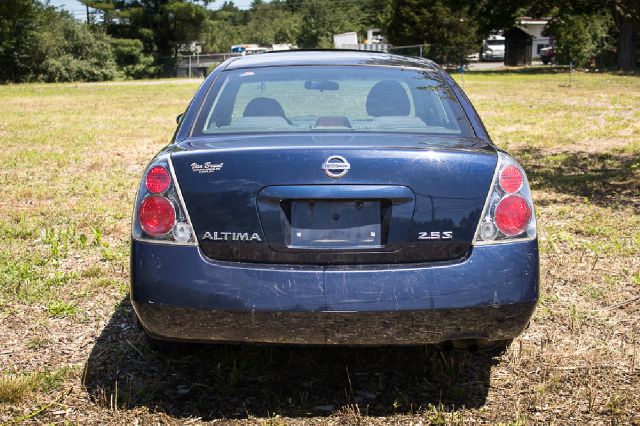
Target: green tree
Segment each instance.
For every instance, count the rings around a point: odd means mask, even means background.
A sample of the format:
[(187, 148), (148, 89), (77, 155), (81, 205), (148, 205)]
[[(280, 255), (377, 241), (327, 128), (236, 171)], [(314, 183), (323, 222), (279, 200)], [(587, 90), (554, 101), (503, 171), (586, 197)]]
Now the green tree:
[(33, 52), (34, 61), (31, 78), (51, 82), (80, 81), (94, 81), (109, 80), (117, 77), (117, 69), (110, 43), (110, 38), (100, 31), (93, 32), (85, 25), (79, 23), (69, 14), (65, 12), (60, 12), (51, 7), (45, 7), (39, 17), (40, 21), (39, 30), (37, 34), (37, 47)]
[(590, 65), (600, 53), (610, 49), (614, 46), (610, 36), (613, 25), (611, 16), (606, 11), (593, 14), (582, 14), (560, 15), (554, 16), (549, 23), (545, 33), (554, 37), (556, 45), (556, 55), (561, 63), (568, 63), (572, 61), (575, 65), (583, 67)]
[(333, 34), (356, 31), (360, 36), (364, 36), (366, 29), (374, 25), (374, 12), (370, 11), (371, 6), (374, 2), (370, 0), (365, 0), (358, 2), (332, 2), (325, 0), (304, 0), (299, 10), (301, 17), (301, 28), (297, 38), (300, 47), (309, 48), (333, 48)]
[[(208, 12), (205, 7), (193, 1), (175, 0), (80, 0), (85, 4), (101, 12), (108, 34), (118, 38), (140, 39), (144, 44), (146, 53), (153, 53), (160, 57), (168, 57), (176, 55), (181, 45), (199, 40), (207, 25)], [(208, 4), (207, 0), (200, 3)]]
[(615, 36), (617, 47), (616, 62), (619, 69), (627, 71), (633, 70), (637, 66), (638, 54), (638, 41), (640, 30), (640, 0), (501, 0), (482, 0), (475, 3), (474, 7), (480, 20), (481, 29), (485, 32), (489, 29), (509, 28), (515, 21), (515, 16), (542, 16), (565, 17), (573, 15), (592, 16), (605, 12), (609, 14), (615, 24)]
[(626, 71), (630, 71), (635, 69), (637, 65), (638, 56), (638, 40), (640, 32), (640, 0), (609, 0), (605, 2), (609, 9), (616, 25), (618, 32), (617, 64), (620, 69)]
[(270, 2), (262, 1), (253, 1), (250, 10), (240, 10), (230, 1), (226, 1), (219, 10), (210, 12), (210, 25), (207, 30), (205, 47), (206, 51), (228, 51), (231, 45), (242, 43), (254, 43), (268, 46), (274, 43), (291, 43), (307, 48), (328, 48), (333, 46), (333, 34), (350, 31), (356, 31), (363, 37), (368, 27), (379, 26), (379, 9), (372, 6), (376, 3), (388, 3), (389, 0), (364, 0), (356, 2), (341, 2), (335, 3), (328, 0), (274, 0)]
[(427, 56), (439, 63), (463, 63), (467, 55), (478, 50), (479, 43), (478, 34), (478, 26), (473, 14), (473, 9), (467, 2), (452, 0), (396, 0), (392, 3), (389, 21), (386, 28), (387, 36), (391, 43), (398, 45), (411, 45), (424, 44), (428, 45)]
[(254, 1), (249, 14), (249, 20), (245, 30), (246, 42), (268, 46), (274, 43), (296, 43), (296, 39), (301, 27), (301, 16), (288, 10), (284, 7), (262, 2)]
[[(557, 0), (553, 1), (549, 0), (543, 0), (547, 2), (547, 7), (551, 6), (555, 11), (554, 15), (563, 16), (572, 15), (590, 15), (594, 16), (607, 11), (615, 24), (616, 32), (616, 42), (617, 46), (616, 61), (618, 68), (625, 71), (630, 71), (636, 68), (638, 57), (638, 36), (640, 32), (640, 0), (571, 0), (563, 1)], [(529, 0), (534, 4), (534, 0)]]
[(321, 0), (306, 0), (303, 5), (300, 11), (302, 18), (302, 30), (297, 37), (298, 45), (304, 48), (329, 48), (333, 46), (332, 37), (333, 34), (342, 32), (342, 26), (337, 22), (341, 19), (340, 15), (326, 7), (326, 3)]
[(38, 15), (41, 11), (41, 5), (33, 0), (2, 0), (0, 4), (0, 81), (22, 81), (30, 74), (33, 63), (32, 55), (37, 46)]
[(78, 22), (68, 13), (32, 0), (8, 0), (0, 3), (0, 81), (20, 82), (25, 81), (95, 81), (115, 78), (118, 74), (110, 44), (110, 39), (102, 32), (93, 32), (85, 25)]
[(152, 56), (144, 53), (143, 43), (137, 39), (111, 38), (111, 46), (115, 56), (115, 60), (122, 77), (136, 79), (150, 77), (154, 76), (158, 71)]
[(208, 25), (203, 35), (203, 50), (207, 52), (229, 52), (232, 45), (242, 43), (246, 43), (246, 30), (250, 12), (238, 9), (232, 1), (225, 1), (220, 9), (215, 11), (211, 11), (208, 21)]

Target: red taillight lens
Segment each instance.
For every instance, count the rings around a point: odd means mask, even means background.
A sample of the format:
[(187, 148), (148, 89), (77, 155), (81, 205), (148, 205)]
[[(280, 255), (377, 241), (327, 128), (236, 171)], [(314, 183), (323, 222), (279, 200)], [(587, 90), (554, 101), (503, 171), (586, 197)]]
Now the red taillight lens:
[(146, 176), (145, 181), (147, 189), (152, 193), (161, 193), (165, 191), (169, 188), (171, 180), (170, 176), (168, 172), (164, 167), (160, 166), (156, 166), (149, 170)]
[(170, 232), (175, 222), (176, 217), (175, 210), (171, 202), (166, 198), (159, 196), (149, 196), (141, 202), (138, 212), (138, 218), (142, 229), (149, 235), (158, 237), (163, 236)]
[(514, 236), (520, 234), (525, 231), (529, 223), (531, 216), (531, 208), (529, 204), (523, 197), (516, 195), (508, 195), (499, 202), (495, 210), (495, 222), (501, 232), (507, 236)]
[(505, 192), (510, 193), (514, 193), (520, 190), (522, 186), (523, 182), (523, 176), (520, 170), (516, 166), (510, 165), (505, 167), (500, 171), (499, 178), (499, 182), (500, 186)]

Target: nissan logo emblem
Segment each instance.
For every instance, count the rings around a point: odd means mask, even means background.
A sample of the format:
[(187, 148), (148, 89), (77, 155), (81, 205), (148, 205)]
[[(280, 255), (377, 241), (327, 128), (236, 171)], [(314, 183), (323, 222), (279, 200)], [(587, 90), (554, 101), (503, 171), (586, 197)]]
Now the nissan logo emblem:
[(350, 164), (344, 157), (336, 155), (332, 155), (322, 164), (322, 168), (326, 175), (332, 178), (340, 178), (346, 175), (350, 168)]

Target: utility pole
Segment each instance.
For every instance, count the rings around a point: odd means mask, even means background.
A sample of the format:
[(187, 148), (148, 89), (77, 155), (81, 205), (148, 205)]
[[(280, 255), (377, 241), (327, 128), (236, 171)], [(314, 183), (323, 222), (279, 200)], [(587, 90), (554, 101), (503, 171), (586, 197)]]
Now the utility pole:
[(86, 11), (87, 25), (90, 25), (90, 16), (89, 7), (88, 5), (84, 5), (86, 6)]

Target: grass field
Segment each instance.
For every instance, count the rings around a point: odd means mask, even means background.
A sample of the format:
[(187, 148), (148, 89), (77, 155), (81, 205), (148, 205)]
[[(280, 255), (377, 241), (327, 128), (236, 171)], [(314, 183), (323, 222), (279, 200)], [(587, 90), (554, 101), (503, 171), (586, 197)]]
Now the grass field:
[(138, 83), (0, 86), (0, 422), (68, 423), (181, 423), (231, 418), (250, 423), (386, 423), (467, 424), (471, 423), (640, 424), (640, 77), (575, 73), (570, 86), (567, 74), (540, 72), (480, 72), (465, 74), (464, 85), (496, 143), (518, 157), (529, 174), (537, 209), (541, 254), (541, 299), (530, 328), (501, 356), (459, 353), (437, 353), (428, 348), (297, 348), (242, 346), (205, 346), (161, 356), (150, 349), (136, 326), (128, 299), (129, 226), (134, 192), (146, 161), (169, 141), (176, 119), (197, 87), (198, 81)]

